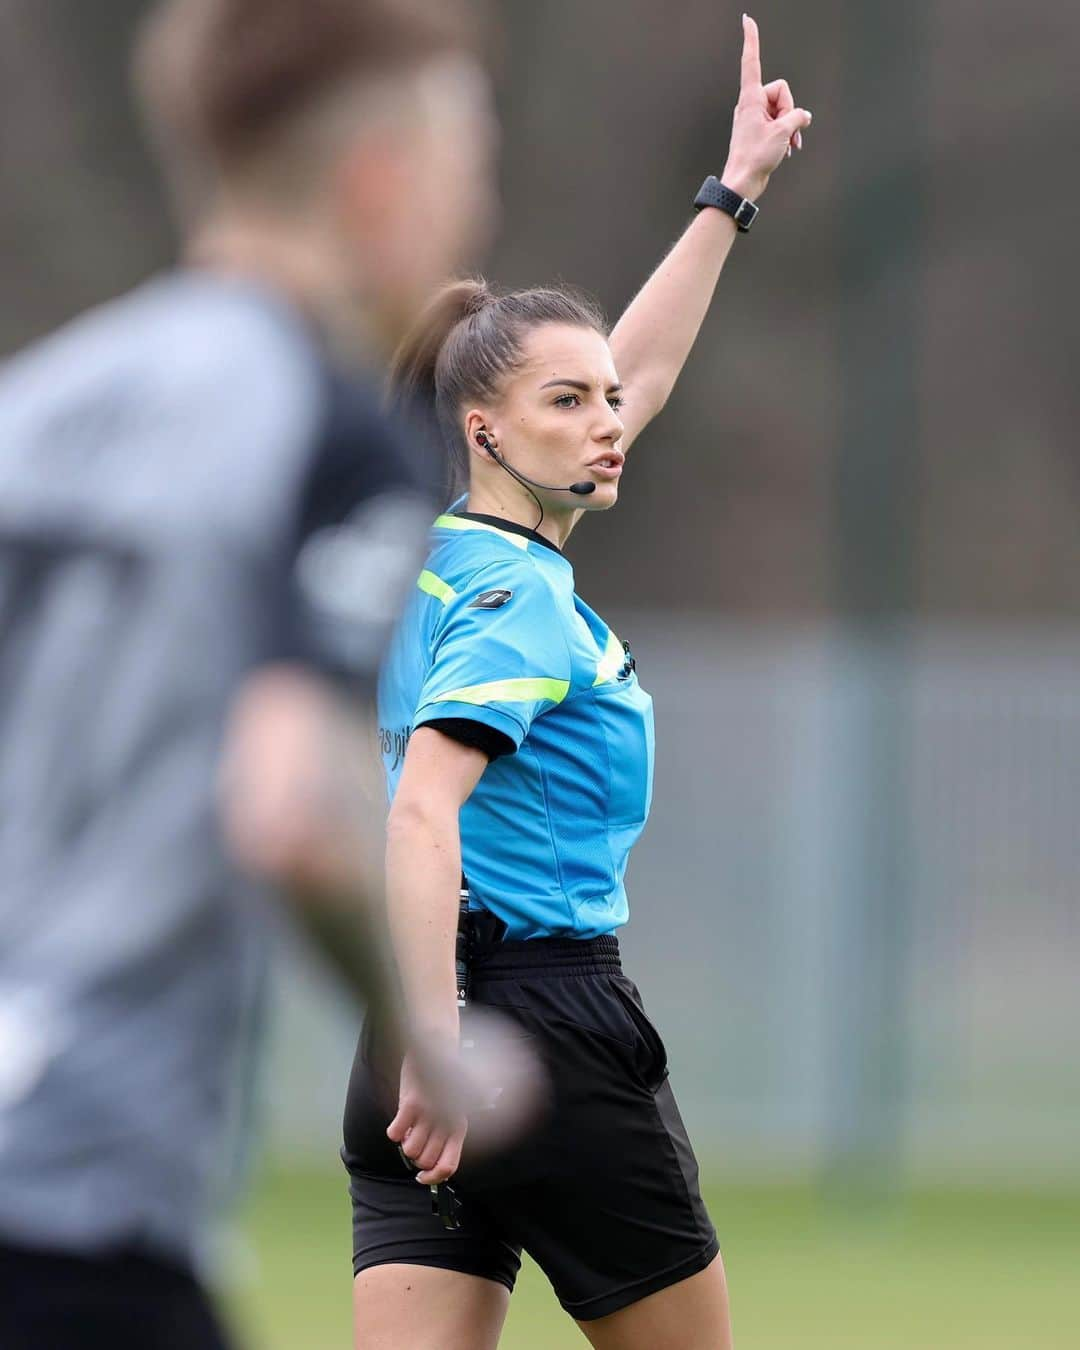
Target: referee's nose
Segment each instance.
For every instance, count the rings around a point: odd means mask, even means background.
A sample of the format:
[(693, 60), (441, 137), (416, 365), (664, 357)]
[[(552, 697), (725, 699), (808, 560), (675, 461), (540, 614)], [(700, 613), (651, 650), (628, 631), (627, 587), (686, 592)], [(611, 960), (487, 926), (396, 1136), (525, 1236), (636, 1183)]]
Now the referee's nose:
[(620, 440), (624, 432), (624, 426), (615, 409), (608, 405), (608, 415), (597, 434), (598, 439), (604, 441), (610, 441), (613, 446)]

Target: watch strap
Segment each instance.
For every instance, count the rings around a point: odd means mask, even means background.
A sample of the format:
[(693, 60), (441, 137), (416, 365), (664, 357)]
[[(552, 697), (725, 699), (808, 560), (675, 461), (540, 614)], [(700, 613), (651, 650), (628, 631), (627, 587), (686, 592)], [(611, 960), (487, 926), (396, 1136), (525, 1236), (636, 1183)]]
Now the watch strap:
[(705, 207), (713, 207), (722, 211), (731, 216), (735, 220), (738, 230), (743, 233), (748, 233), (759, 213), (759, 208), (755, 203), (723, 185), (717, 177), (710, 175), (704, 182), (694, 201), (694, 206), (699, 211)]

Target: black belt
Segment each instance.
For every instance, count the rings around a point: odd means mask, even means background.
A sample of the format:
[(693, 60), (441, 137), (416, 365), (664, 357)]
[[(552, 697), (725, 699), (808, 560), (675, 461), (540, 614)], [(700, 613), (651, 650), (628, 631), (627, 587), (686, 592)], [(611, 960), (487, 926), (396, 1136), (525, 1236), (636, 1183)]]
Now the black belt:
[(524, 969), (550, 969), (568, 973), (613, 973), (621, 970), (618, 939), (612, 934), (589, 939), (552, 937), (506, 940), (507, 924), (488, 910), (468, 910), (468, 892), (462, 889), (457, 945), (459, 1004), (467, 1003), (470, 979), (475, 975), (483, 979), (508, 978)]
[(545, 938), (505, 941), (474, 947), (470, 955), (470, 974), (476, 982), (514, 978), (526, 970), (544, 970), (556, 975), (612, 974), (622, 971), (618, 939), (612, 934), (589, 939)]

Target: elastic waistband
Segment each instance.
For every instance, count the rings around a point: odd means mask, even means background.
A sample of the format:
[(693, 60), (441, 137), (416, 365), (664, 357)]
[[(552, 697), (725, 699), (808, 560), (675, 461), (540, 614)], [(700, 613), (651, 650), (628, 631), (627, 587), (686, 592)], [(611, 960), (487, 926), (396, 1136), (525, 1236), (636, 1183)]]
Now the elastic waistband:
[(544, 969), (564, 975), (621, 972), (618, 938), (612, 934), (591, 939), (539, 938), (474, 944), (470, 954), (470, 972), (474, 980), (479, 981), (512, 977), (524, 970)]

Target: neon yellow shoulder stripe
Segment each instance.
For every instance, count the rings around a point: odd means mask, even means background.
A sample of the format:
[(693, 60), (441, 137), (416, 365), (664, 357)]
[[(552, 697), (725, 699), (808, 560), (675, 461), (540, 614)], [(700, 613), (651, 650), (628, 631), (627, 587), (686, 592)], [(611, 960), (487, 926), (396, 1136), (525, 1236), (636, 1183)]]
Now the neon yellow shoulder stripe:
[(453, 515), (445, 514), (438, 517), (434, 523), (435, 527), (461, 531), (486, 531), (504, 539), (523, 551), (527, 551), (529, 541), (527, 537), (502, 530), (483, 522), (467, 520)]
[(550, 678), (519, 678), (475, 685), (447, 692), (437, 696), (434, 702), (460, 702), (480, 706), (497, 702), (530, 702), (544, 700), (557, 704), (565, 698), (569, 690), (569, 682)]
[(605, 651), (599, 663), (594, 687), (605, 683), (616, 678), (626, 661), (626, 655), (621, 643), (614, 633), (609, 630), (608, 638)]
[(420, 574), (416, 583), (419, 589), (439, 600), (444, 605), (449, 604), (457, 595), (456, 591), (447, 583), (431, 571), (425, 569)]

